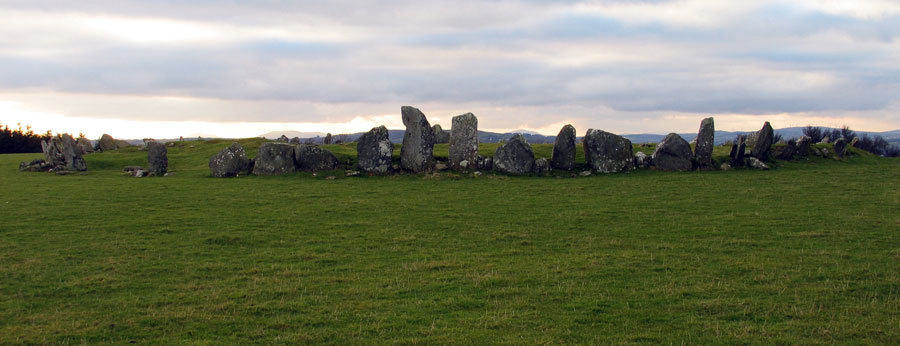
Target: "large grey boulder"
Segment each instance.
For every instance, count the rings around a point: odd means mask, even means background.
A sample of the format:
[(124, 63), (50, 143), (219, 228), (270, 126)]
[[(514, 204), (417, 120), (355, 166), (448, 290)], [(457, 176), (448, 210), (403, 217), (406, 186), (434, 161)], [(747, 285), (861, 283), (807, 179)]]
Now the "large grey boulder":
[(653, 163), (658, 169), (666, 171), (690, 171), (692, 168), (692, 155), (690, 144), (676, 133), (670, 133), (658, 144), (652, 156)]
[(694, 162), (698, 168), (708, 168), (712, 166), (712, 156), (715, 138), (714, 118), (710, 117), (702, 120), (698, 134), (699, 135), (695, 138), (696, 144), (693, 157)]
[(118, 143), (113, 137), (108, 134), (103, 134), (98, 142), (98, 149), (101, 151), (106, 151), (115, 150), (119, 148)]
[(296, 172), (296, 164), (294, 160), (294, 146), (288, 143), (276, 142), (268, 142), (262, 144), (254, 161), (253, 172), (254, 175), (278, 175)]
[(364, 134), (357, 140), (358, 166), (360, 170), (368, 173), (381, 174), (387, 173), (391, 167), (391, 159), (393, 147), (389, 139), (389, 135), (388, 130), (383, 126), (375, 128)]
[(294, 152), (294, 159), (299, 170), (306, 171), (324, 171), (336, 169), (339, 163), (334, 154), (327, 150), (313, 145), (300, 145), (295, 147)]
[(583, 140), (583, 145), (585, 153), (586, 161), (593, 171), (601, 173), (613, 173), (627, 171), (634, 169), (634, 166), (631, 141), (621, 136), (606, 132), (601, 130), (589, 129)]
[(732, 146), (730, 155), (732, 167), (739, 167), (744, 165), (744, 161), (746, 149), (746, 136), (742, 135), (738, 135), (734, 142)]
[(757, 131), (756, 139), (751, 150), (751, 156), (755, 157), (766, 162), (769, 158), (769, 154), (771, 150), (771, 147), (774, 143), (774, 131), (769, 122), (765, 122), (761, 130)]
[[(459, 170), (472, 168), (478, 157), (478, 139), (477, 134), (478, 120), (471, 112), (453, 117), (449, 142), (449, 158), (450, 166), (454, 169)], [(469, 164), (463, 167), (459, 164), (464, 161)]]
[(450, 142), (450, 132), (446, 131), (442, 129), (441, 125), (436, 124), (431, 128), (434, 136), (434, 144), (446, 144)]
[(568, 124), (562, 127), (555, 140), (551, 158), (551, 167), (567, 171), (571, 171), (575, 168), (576, 146), (576, 129), (571, 125)]
[(433, 149), (434, 141), (434, 136), (432, 129), (425, 116), (419, 109), (408, 106), (401, 107), (402, 120), (406, 128), (402, 144), (400, 157), (401, 161), (401, 168), (416, 173), (431, 171), (434, 165)]
[(228, 147), (224, 149), (210, 159), (209, 166), (212, 177), (232, 177), (249, 173), (251, 169), (251, 162), (242, 146), (239, 143), (235, 142)]
[(533, 169), (535, 160), (532, 149), (522, 134), (515, 134), (512, 138), (497, 148), (493, 157), (493, 167), (495, 171), (502, 173), (514, 175), (519, 175), (531, 173)]
[(148, 167), (147, 174), (150, 176), (161, 176), (166, 174), (168, 165), (167, 153), (167, 149), (165, 145), (154, 141), (147, 142), (148, 162)]
[(807, 136), (801, 136), (797, 141), (796, 154), (801, 157), (805, 157), (809, 156), (811, 147), (811, 138)]

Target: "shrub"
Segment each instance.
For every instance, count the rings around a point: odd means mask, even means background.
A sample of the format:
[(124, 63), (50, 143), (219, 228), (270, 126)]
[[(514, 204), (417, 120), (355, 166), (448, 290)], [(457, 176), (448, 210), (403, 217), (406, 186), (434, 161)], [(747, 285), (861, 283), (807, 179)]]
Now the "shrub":
[(0, 154), (13, 153), (38, 153), (42, 152), (41, 141), (48, 140), (53, 136), (50, 131), (42, 135), (35, 134), (32, 130), (30, 126), (26, 126), (24, 130), (19, 123), (18, 129), (13, 130), (6, 126), (0, 127)]
[(823, 129), (819, 127), (807, 126), (803, 129), (803, 134), (808, 137), (810, 137), (812, 143), (818, 143), (824, 138), (825, 134)]

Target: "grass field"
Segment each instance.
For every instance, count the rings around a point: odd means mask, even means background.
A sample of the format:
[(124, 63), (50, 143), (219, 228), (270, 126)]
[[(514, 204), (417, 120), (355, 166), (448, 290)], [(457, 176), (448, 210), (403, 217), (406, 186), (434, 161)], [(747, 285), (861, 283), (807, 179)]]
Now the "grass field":
[[(41, 155), (0, 155), (0, 344), (119, 344), (246, 343), (399, 344), (632, 344), (899, 344), (900, 335), (900, 161), (860, 153), (846, 160), (820, 159), (777, 163), (777, 169), (669, 173), (650, 171), (583, 177), (422, 176), (344, 177), (343, 172), (272, 177), (208, 178), (207, 159), (229, 142), (184, 142), (169, 150), (171, 177), (134, 179), (123, 175), (121, 166), (146, 163), (146, 153), (133, 148), (85, 156), (91, 172), (82, 176), (16, 172), (18, 163)], [(345, 162), (354, 161), (353, 145), (328, 146)], [(538, 144), (536, 155), (548, 157), (552, 147)], [(260, 140), (244, 140), (252, 157)], [(446, 144), (435, 151), (446, 157)]]

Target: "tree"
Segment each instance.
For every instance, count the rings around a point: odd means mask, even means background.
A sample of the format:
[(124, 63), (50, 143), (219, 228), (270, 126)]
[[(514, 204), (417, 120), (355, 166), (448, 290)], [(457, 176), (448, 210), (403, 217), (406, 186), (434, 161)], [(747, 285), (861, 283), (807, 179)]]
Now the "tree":
[(49, 131), (42, 135), (35, 134), (30, 126), (26, 126), (23, 130), (21, 124), (17, 124), (18, 126), (16, 130), (11, 129), (7, 126), (0, 124), (0, 153), (37, 153), (42, 152), (41, 142), (49, 140), (53, 134)]
[(824, 131), (821, 127), (807, 126), (803, 130), (803, 134), (808, 137), (810, 137), (812, 143), (817, 143), (821, 141), (824, 137)]

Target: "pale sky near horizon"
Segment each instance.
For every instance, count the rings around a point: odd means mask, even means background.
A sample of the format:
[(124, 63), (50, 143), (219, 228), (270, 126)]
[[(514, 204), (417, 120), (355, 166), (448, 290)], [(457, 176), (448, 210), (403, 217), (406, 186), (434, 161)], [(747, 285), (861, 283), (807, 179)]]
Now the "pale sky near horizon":
[(126, 0), (77, 1), (0, 0), (0, 123), (30, 125), (37, 131), (83, 133), (94, 139), (107, 132), (118, 138), (174, 138), (180, 136), (252, 137), (271, 131), (347, 133), (365, 131), (381, 124), (401, 130), (400, 107), (407, 104), (420, 108), (432, 122), (449, 129), (452, 116), (472, 111), (479, 119), (479, 129), (502, 132), (524, 128), (553, 136), (563, 124), (573, 123), (581, 136), (589, 127), (620, 133), (695, 132), (702, 118), (715, 116), (717, 130), (756, 130), (767, 120), (776, 128), (815, 125), (878, 131), (900, 129), (900, 0), (771, 0), (749, 1), (667, 0), (537, 1), (336, 0), (323, 2), (172, 0), (148, 1)]

